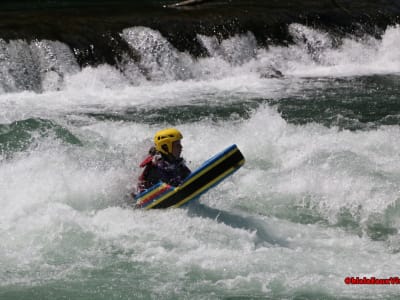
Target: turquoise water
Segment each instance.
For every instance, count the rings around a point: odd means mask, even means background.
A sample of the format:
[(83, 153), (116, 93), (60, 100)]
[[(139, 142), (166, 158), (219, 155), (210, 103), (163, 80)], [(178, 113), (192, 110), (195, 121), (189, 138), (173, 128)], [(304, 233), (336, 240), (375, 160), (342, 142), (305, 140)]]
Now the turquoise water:
[[(290, 28), (296, 44), (288, 46), (259, 47), (251, 32), (220, 41), (213, 37), (197, 36), (208, 51), (209, 57), (196, 58), (177, 50), (158, 32), (145, 27), (127, 28), (121, 34), (142, 57), (140, 64), (128, 60), (118, 69), (108, 65), (80, 68), (67, 46), (55, 41), (2, 41), (2, 55), (7, 58), (7, 67), (2, 63), (0, 73), (0, 238), (0, 299), (397, 299), (399, 285), (345, 285), (345, 277), (366, 277), (387, 278), (399, 276), (400, 228), (399, 192), (400, 188), (399, 104), (400, 86), (399, 26), (389, 27), (379, 39), (367, 35), (362, 39), (349, 36), (334, 45), (329, 34), (293, 23)], [(139, 170), (137, 164), (146, 154), (155, 131), (166, 126), (177, 126), (183, 133), (183, 153), (191, 169), (235, 142), (246, 157), (246, 164), (230, 178), (187, 208), (155, 211), (134, 210), (126, 205), (124, 197), (135, 185)], [(20, 69), (21, 54), (25, 61), (35, 61), (35, 69)]]

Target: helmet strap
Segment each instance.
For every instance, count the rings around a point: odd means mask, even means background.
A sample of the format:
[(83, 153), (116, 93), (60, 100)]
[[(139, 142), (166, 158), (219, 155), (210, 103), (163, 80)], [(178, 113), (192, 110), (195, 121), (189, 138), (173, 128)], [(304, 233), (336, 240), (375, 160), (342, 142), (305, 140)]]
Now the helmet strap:
[(169, 152), (168, 145), (164, 144), (160, 147), (165, 151), (165, 152), (169, 154)]

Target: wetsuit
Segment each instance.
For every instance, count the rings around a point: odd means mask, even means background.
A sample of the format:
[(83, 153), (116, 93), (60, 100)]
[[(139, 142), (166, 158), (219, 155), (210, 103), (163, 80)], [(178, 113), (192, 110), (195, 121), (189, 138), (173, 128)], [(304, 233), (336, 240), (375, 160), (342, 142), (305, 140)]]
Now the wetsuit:
[(156, 184), (160, 181), (164, 182), (173, 186), (177, 186), (181, 184), (186, 177), (191, 173), (190, 169), (187, 167), (183, 158), (176, 158), (171, 155), (167, 156), (151, 149), (149, 152), (149, 156), (140, 164), (140, 167), (144, 169), (142, 173), (139, 177), (137, 191), (140, 192), (151, 187)]

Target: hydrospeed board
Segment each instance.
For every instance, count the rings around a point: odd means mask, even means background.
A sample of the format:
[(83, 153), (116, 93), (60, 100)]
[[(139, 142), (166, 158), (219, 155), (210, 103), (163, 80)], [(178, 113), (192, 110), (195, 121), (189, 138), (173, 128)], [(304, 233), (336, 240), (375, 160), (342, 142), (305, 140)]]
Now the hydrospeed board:
[(200, 167), (193, 172), (184, 180), (182, 184), (177, 187), (172, 186), (162, 182), (159, 183), (137, 195), (135, 198), (137, 208), (150, 209), (174, 207), (179, 207), (199, 197), (208, 190), (216, 185), (226, 178), (231, 175), (243, 165), (245, 161), (244, 157), (235, 144), (230, 146), (203, 163)]

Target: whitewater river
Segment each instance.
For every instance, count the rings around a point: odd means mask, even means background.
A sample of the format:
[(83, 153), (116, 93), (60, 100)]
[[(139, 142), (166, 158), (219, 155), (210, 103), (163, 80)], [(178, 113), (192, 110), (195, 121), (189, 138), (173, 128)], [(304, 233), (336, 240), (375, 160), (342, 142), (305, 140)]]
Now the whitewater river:
[[(293, 23), (289, 28), (295, 44), (260, 48), (251, 32), (223, 40), (210, 36), (196, 36), (210, 55), (198, 58), (177, 50), (157, 31), (143, 27), (127, 28), (120, 34), (140, 56), (140, 62), (124, 58), (118, 66), (79, 67), (69, 46), (56, 41), (40, 40), (29, 42), (20, 40), (0, 41), (0, 299), (34, 299), (396, 299), (400, 291), (400, 284), (346, 284), (352, 277), (384, 279), (400, 278), (400, 141), (400, 27), (389, 27), (380, 37), (364, 36), (338, 37)], [(125, 196), (135, 186), (139, 172), (138, 163), (144, 158), (156, 131), (172, 125), (183, 132), (183, 154), (190, 168), (194, 169), (207, 159), (231, 144), (237, 144), (247, 163), (231, 177), (185, 208), (149, 211), (135, 210), (125, 204)]]

